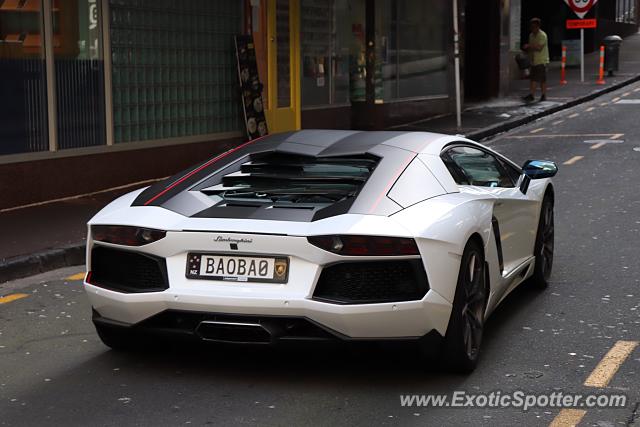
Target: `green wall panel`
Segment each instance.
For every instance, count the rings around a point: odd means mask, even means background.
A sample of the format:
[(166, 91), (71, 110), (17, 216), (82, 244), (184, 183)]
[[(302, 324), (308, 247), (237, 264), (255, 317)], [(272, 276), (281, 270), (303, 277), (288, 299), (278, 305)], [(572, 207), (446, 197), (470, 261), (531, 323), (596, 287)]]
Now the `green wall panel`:
[(239, 130), (241, 126), (233, 36), (240, 32), (242, 2), (225, 0), (110, 0), (110, 30), (112, 54), (112, 78), (115, 143), (226, 132)]

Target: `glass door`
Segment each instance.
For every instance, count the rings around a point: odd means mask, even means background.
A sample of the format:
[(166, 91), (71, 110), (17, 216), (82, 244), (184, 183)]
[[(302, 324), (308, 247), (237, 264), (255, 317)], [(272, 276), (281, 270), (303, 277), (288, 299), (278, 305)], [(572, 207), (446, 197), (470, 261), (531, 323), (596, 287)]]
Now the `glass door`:
[(266, 110), (269, 132), (274, 133), (298, 129), (300, 128), (300, 109), (299, 50), (299, 0), (269, 0), (268, 5), (267, 45), (268, 67), (268, 106)]

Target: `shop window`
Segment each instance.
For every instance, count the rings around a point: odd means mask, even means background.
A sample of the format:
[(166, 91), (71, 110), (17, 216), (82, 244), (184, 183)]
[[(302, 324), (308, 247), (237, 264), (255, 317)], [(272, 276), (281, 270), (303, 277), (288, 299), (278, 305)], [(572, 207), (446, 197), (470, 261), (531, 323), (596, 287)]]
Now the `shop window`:
[(42, 5), (40, 0), (6, 0), (0, 3), (0, 95), (0, 155), (48, 150), (47, 103), (44, 52), (43, 47)]
[(241, 126), (233, 36), (240, 32), (242, 2), (223, 0), (188, 0), (184, 1), (154, 0), (111, 0), (112, 88), (113, 92), (114, 138), (116, 142), (123, 142), (199, 135), (240, 130)]
[(301, 0), (301, 72), (302, 106), (307, 107), (337, 104), (342, 106), (352, 100), (364, 100), (364, 70), (365, 66), (364, 49), (364, 22), (365, 18), (364, 0)]
[(447, 44), (450, 34), (449, 3), (445, 0), (390, 0), (376, 2), (375, 18), (376, 24), (376, 99), (389, 100), (428, 96), (448, 95), (448, 65)]
[(53, 32), (59, 43), (54, 49), (54, 54), (58, 147), (60, 149), (85, 147), (105, 144), (104, 77), (101, 32), (101, 17), (98, 0), (65, 0), (57, 3), (53, 16)]

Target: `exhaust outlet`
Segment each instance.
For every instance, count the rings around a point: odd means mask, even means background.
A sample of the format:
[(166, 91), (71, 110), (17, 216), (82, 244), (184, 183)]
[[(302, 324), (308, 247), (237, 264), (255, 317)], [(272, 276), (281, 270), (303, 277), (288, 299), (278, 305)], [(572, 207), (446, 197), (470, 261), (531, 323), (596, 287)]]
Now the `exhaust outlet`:
[(196, 334), (203, 340), (208, 341), (229, 343), (252, 344), (270, 344), (272, 341), (272, 333), (259, 323), (245, 323), (207, 320), (201, 322), (196, 329)]

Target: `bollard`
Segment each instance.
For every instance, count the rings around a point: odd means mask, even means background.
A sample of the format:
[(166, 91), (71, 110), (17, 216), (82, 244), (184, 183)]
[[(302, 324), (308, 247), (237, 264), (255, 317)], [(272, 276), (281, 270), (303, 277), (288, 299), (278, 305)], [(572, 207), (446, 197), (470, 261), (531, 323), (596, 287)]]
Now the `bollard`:
[(604, 62), (605, 48), (603, 44), (600, 48), (599, 72), (599, 77), (597, 81), (596, 82), (597, 84), (601, 85), (605, 84), (604, 75)]
[(561, 79), (560, 84), (563, 85), (567, 84), (566, 77), (566, 62), (567, 50), (566, 46), (562, 46), (562, 50), (561, 71)]

